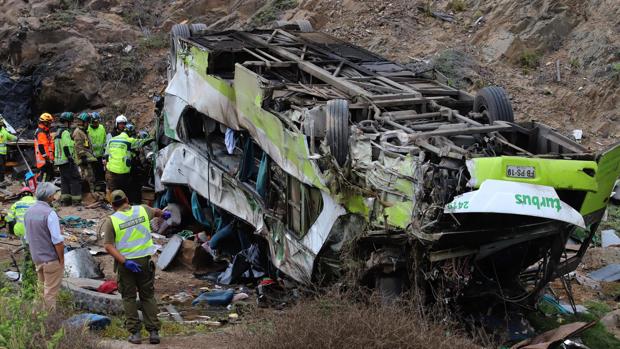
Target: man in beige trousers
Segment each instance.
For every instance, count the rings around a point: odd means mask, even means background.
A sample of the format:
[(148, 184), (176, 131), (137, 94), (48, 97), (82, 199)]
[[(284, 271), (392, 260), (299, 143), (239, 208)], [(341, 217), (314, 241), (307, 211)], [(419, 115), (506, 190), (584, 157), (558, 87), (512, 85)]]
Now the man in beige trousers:
[(35, 194), (37, 201), (34, 205), (27, 210), (24, 217), (24, 222), (26, 230), (26, 239), (28, 243), (32, 259), (35, 265), (39, 282), (43, 284), (44, 292), (43, 296), (46, 306), (51, 308), (55, 307), (57, 297), (61, 284), (64, 273), (64, 239), (61, 234), (59, 219), (57, 214), (49, 204), (58, 197), (60, 188), (49, 182), (41, 182), (37, 188)]

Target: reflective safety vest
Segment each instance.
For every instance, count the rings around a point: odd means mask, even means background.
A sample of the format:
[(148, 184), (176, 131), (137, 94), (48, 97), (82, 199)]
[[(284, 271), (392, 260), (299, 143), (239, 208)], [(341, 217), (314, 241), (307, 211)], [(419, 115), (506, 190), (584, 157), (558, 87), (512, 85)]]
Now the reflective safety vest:
[(15, 222), (14, 228), (14, 232), (17, 237), (23, 237), (25, 234), (24, 216), (26, 212), (30, 207), (36, 203), (36, 199), (31, 196), (25, 196), (13, 204), (10, 208), (7, 214), (6, 219), (7, 222)]
[(4, 127), (3, 126), (0, 130), (0, 155), (6, 155), (7, 153), (7, 141), (12, 141), (17, 139), (17, 137), (8, 132), (8, 130)]
[(103, 156), (105, 151), (106, 141), (106, 132), (104, 127), (100, 124), (97, 128), (93, 128), (89, 125), (88, 130), (87, 128), (87, 133), (90, 139), (91, 147), (94, 156), (99, 158)]
[(43, 167), (46, 163), (45, 158), (39, 150), (39, 145), (43, 145), (46, 155), (50, 161), (54, 161), (54, 142), (52, 138), (48, 128), (45, 128), (40, 124), (35, 133), (34, 142), (35, 153), (36, 163), (36, 167), (39, 168)]
[(115, 174), (125, 174), (130, 172), (131, 168), (131, 161), (132, 155), (131, 150), (132, 146), (136, 141), (136, 139), (128, 136), (124, 131), (120, 134), (110, 139), (107, 146), (106, 151), (108, 158), (106, 168), (111, 172)]
[(64, 147), (68, 147), (71, 158), (75, 159), (75, 151), (74, 142), (68, 129), (63, 129), (60, 134), (60, 136), (57, 136), (55, 140), (54, 139), (55, 157), (54, 164), (58, 166), (68, 163), (68, 159), (64, 151)]
[(136, 259), (142, 257), (153, 255), (156, 250), (151, 237), (150, 221), (146, 209), (139, 205), (130, 207), (132, 209), (125, 211), (118, 211), (110, 216), (115, 234), (115, 247), (122, 255), (128, 259)]

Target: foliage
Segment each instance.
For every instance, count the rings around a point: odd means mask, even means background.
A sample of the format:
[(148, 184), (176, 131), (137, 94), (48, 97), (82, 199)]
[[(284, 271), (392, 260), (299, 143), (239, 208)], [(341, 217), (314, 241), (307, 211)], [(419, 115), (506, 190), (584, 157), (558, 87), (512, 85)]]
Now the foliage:
[(296, 7), (299, 1), (295, 0), (270, 0), (262, 7), (258, 11), (252, 18), (252, 23), (256, 26), (262, 26), (277, 20), (282, 12)]
[(41, 31), (52, 31), (60, 29), (64, 27), (70, 26), (74, 21), (76, 16), (82, 13), (78, 10), (69, 9), (65, 10), (61, 10), (53, 12), (42, 22), (41, 27)]
[(578, 322), (596, 322), (596, 324), (579, 335), (585, 345), (591, 348), (610, 349), (620, 347), (620, 341), (611, 334), (605, 328), (599, 321), (602, 316), (611, 309), (604, 303), (593, 301), (588, 301), (585, 305), (590, 312), (573, 315), (558, 314), (556, 309), (552, 307), (539, 308), (539, 312), (533, 312), (528, 314), (527, 318), (531, 325), (539, 332), (543, 332), (551, 330), (567, 323)]
[(539, 53), (535, 51), (528, 50), (524, 50), (520, 55), (518, 59), (518, 62), (522, 68), (527, 69), (534, 69), (538, 67), (540, 63), (541, 57), (540, 53)]
[(616, 205), (609, 205), (607, 209), (607, 220), (602, 222), (601, 221), (600, 230), (613, 229), (620, 233), (620, 206)]
[(253, 323), (249, 323), (234, 339), (233, 347), (238, 346), (253, 348), (375, 348), (480, 348), (471, 338), (470, 340), (456, 324), (452, 324), (444, 311), (427, 311), (416, 301), (404, 300), (388, 304), (372, 297), (367, 302), (361, 301), (352, 295), (330, 294), (320, 296), (315, 299), (302, 302), (283, 312), (268, 311)]
[(152, 34), (148, 36), (141, 38), (139, 42), (139, 47), (141, 51), (145, 51), (150, 50), (167, 48), (169, 44), (167, 35), (162, 32)]
[(466, 10), (467, 8), (466, 4), (464, 0), (452, 0), (448, 2), (447, 7), (448, 10), (451, 10), (455, 12), (462, 12)]

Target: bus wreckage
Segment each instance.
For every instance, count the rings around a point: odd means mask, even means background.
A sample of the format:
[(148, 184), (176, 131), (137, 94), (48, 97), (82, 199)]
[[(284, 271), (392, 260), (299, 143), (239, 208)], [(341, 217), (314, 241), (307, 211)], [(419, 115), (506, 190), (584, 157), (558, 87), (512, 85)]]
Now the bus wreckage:
[[(416, 286), (448, 302), (492, 295), (515, 304), (531, 305), (548, 282), (577, 268), (604, 214), (615, 179), (620, 175), (620, 144), (596, 154), (538, 122), (514, 122), (512, 107), (502, 87), (483, 87), (475, 96), (448, 86), (439, 71), (419, 73), (356, 46), (303, 26), (269, 30), (209, 32), (199, 25), (177, 25), (172, 28), (169, 79), (162, 110), (161, 132), (167, 145), (158, 152), (155, 189), (160, 192), (171, 186), (185, 186), (215, 209), (235, 217), (268, 242), (270, 262), (290, 278), (304, 284), (335, 281), (346, 273), (361, 284), (392, 294)], [(577, 230), (587, 233), (577, 253), (564, 250), (568, 237)]]

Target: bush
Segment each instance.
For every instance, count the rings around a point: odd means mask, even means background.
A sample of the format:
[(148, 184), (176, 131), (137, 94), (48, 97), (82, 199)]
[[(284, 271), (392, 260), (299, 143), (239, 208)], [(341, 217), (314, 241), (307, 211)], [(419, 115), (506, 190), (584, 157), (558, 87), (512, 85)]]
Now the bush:
[(277, 20), (280, 15), (283, 11), (291, 9), (296, 7), (298, 3), (297, 0), (271, 0), (260, 8), (256, 14), (252, 18), (252, 23), (256, 26), (261, 26)]
[(518, 61), (521, 66), (525, 69), (534, 69), (538, 67), (540, 63), (541, 57), (541, 55), (537, 52), (528, 50), (524, 50), (519, 57)]
[(463, 0), (451, 0), (447, 5), (447, 9), (456, 12), (461, 12), (465, 11), (467, 7), (465, 1)]
[(352, 297), (337, 294), (333, 294), (300, 303), (282, 312), (266, 310), (267, 314), (255, 323), (249, 325), (234, 339), (239, 342), (232, 345), (254, 348), (397, 348), (480, 348), (473, 340), (466, 338), (463, 332), (451, 324), (447, 323), (441, 312), (431, 315), (413, 302), (401, 301), (390, 304), (383, 304), (378, 300), (372, 299), (368, 302), (355, 301)]

